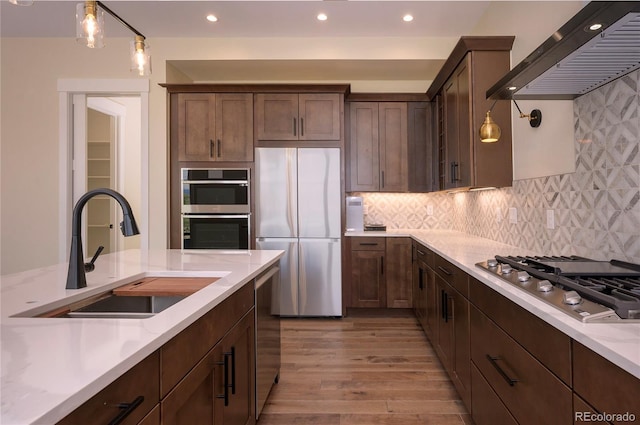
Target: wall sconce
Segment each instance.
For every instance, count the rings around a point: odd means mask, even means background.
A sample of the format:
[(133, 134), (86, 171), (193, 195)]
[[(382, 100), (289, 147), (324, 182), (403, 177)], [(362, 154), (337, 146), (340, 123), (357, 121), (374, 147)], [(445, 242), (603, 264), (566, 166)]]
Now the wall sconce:
[(513, 101), (520, 114), (520, 118), (528, 118), (531, 127), (536, 128), (540, 126), (542, 118), (542, 114), (540, 110), (538, 109), (533, 109), (530, 114), (523, 114), (516, 101), (514, 99)]
[[(482, 143), (494, 143), (498, 141), (501, 135), (501, 129), (492, 119), (490, 114), (497, 101), (496, 99), (488, 111), (487, 111), (485, 119), (479, 131), (480, 139)], [(532, 110), (530, 114), (523, 114), (515, 100), (513, 101), (520, 114), (520, 118), (528, 118), (531, 127), (535, 128), (540, 126), (542, 118), (542, 112), (538, 109)]]
[(485, 119), (479, 131), (481, 142), (486, 143), (494, 143), (498, 141), (501, 135), (501, 129), (492, 119), (490, 114), (495, 105), (497, 101), (496, 99), (487, 112)]
[(76, 40), (90, 48), (102, 48), (104, 45), (104, 12), (106, 12), (135, 34), (135, 38), (130, 42), (131, 70), (136, 72), (141, 76), (147, 76), (151, 74), (151, 66), (150, 47), (146, 41), (145, 36), (125, 21), (119, 16), (99, 1), (86, 1), (83, 3), (78, 3), (76, 7)]

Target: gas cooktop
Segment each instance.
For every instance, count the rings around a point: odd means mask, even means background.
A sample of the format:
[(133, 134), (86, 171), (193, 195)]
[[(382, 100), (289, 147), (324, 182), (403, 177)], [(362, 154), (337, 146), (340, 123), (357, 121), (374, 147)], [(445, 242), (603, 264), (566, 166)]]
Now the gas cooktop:
[(493, 258), (475, 265), (484, 269), (532, 295), (561, 310), (578, 320), (591, 323), (616, 322), (640, 322), (640, 265), (617, 260), (601, 261), (575, 256), (497, 256)]

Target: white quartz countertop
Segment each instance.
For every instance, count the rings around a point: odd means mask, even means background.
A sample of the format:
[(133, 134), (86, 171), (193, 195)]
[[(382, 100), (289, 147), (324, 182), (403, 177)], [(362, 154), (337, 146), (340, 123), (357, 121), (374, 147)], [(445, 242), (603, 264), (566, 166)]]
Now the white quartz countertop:
[[(284, 251), (252, 251), (162, 250), (145, 253), (138, 250), (129, 250), (101, 256), (97, 261), (95, 271), (87, 274), (87, 289), (65, 290), (67, 263), (0, 277), (1, 300), (0, 321), (1, 360), (0, 423), (4, 425), (39, 424), (52, 424), (57, 422), (229, 296), (278, 260)], [(105, 291), (146, 276), (221, 277), (217, 281), (151, 318), (141, 319), (95, 319), (11, 317), (29, 311), (35, 315)]]
[(401, 229), (401, 230), (350, 232), (345, 233), (346, 236), (371, 236), (410, 237), (423, 244), (467, 273), (566, 334), (640, 379), (640, 323), (617, 323), (613, 324), (583, 323), (566, 314), (504, 281), (498, 277), (474, 265), (497, 255), (538, 255), (542, 254), (487, 239), (449, 230), (421, 230)]

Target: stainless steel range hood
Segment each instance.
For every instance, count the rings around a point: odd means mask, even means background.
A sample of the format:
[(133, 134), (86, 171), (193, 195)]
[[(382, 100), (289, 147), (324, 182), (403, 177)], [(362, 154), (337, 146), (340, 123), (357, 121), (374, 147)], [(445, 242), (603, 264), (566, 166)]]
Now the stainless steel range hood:
[[(595, 1), (588, 4), (533, 52), (486, 92), (487, 98), (497, 99), (574, 99), (632, 71), (640, 67), (640, 2), (605, 2)], [(588, 29), (597, 22), (603, 27), (595, 31)]]

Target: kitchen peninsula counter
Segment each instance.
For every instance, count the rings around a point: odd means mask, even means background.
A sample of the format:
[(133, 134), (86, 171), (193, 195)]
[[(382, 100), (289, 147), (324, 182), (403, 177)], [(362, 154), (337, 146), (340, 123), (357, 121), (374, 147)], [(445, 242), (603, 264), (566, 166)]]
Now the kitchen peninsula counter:
[[(9, 425), (30, 424), (53, 424), (64, 417), (213, 308), (278, 261), (283, 252), (273, 250), (251, 251), (161, 250), (145, 253), (139, 250), (128, 250), (101, 256), (97, 261), (95, 271), (87, 274), (87, 288), (76, 290), (65, 290), (67, 263), (4, 276), (1, 281), (1, 400), (0, 423)], [(158, 314), (147, 319), (96, 319), (17, 317), (27, 311), (33, 316), (112, 289), (146, 276), (185, 277), (219, 277), (220, 279)]]
[(422, 230), (400, 229), (399, 230), (350, 232), (346, 232), (344, 236), (363, 237), (410, 237), (426, 246), (473, 277), (569, 336), (636, 377), (640, 379), (640, 322), (607, 324), (601, 323), (583, 323), (550, 306), (475, 265), (497, 255), (539, 255), (539, 253), (483, 238), (449, 230)]

